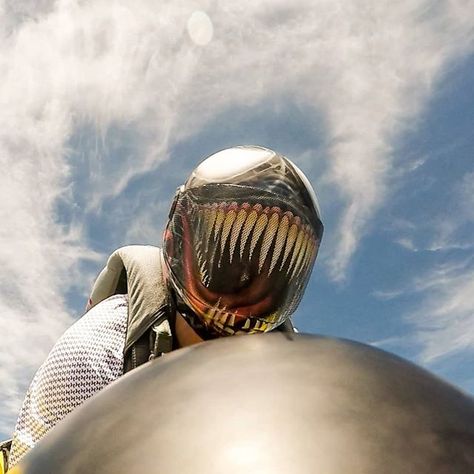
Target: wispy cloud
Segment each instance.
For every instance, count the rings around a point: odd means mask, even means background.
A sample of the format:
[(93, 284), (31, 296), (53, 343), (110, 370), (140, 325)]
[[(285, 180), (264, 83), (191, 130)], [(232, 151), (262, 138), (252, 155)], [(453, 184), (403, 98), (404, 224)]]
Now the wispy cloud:
[(375, 290), (370, 294), (374, 297), (379, 300), (386, 301), (388, 301), (398, 297), (404, 294), (406, 292), (403, 290)]
[(457, 184), (453, 188), (452, 193), (447, 202), (439, 217), (435, 232), (433, 232), (433, 240), (429, 246), (433, 249), (440, 250), (463, 249), (474, 248), (474, 239), (472, 238), (474, 227), (474, 172), (467, 172)]
[(368, 343), (375, 347), (384, 349), (386, 350), (390, 348), (396, 348), (399, 350), (400, 347), (409, 345), (413, 342), (409, 338), (401, 336), (399, 337), (392, 337), (374, 341)]
[(391, 290), (378, 290), (372, 292), (372, 296), (381, 301), (392, 301), (401, 297), (411, 299), (411, 309), (407, 309), (404, 315), (404, 320), (410, 325), (404, 329), (402, 336), (390, 337), (370, 343), (378, 347), (388, 347), (399, 352), (409, 349), (411, 354), (423, 364), (429, 365), (439, 360), (448, 358), (458, 354), (474, 354), (474, 257), (465, 254), (460, 260), (449, 259), (444, 263), (436, 263), (430, 268), (411, 278), (398, 288)]
[(474, 172), (468, 172), (447, 191), (447, 197), (443, 207), (436, 216), (435, 222), (427, 233), (433, 237), (426, 248), (439, 254), (438, 263), (430, 270), (423, 272), (413, 283), (413, 289), (422, 296), (422, 301), (415, 311), (411, 313), (409, 319), (417, 327), (417, 340), (421, 347), (420, 356), (424, 362), (428, 362), (457, 353), (463, 350), (474, 351), (474, 259), (472, 251), (474, 247), (473, 233), (474, 227)]
[[(398, 3), (395, 9), (382, 3), (377, 3), (378, 15), (367, 15), (359, 19), (366, 34), (351, 35), (347, 45), (348, 57), (350, 65), (339, 77), (333, 90), (337, 97), (330, 97), (330, 114), (335, 143), (332, 149), (332, 179), (337, 184), (348, 204), (339, 225), (339, 240), (336, 256), (332, 264), (332, 274), (337, 280), (344, 277), (346, 267), (368, 220), (380, 206), (386, 194), (387, 176), (392, 167), (391, 144), (400, 132), (413, 127), (436, 78), (441, 74), (448, 60), (462, 53), (472, 35), (472, 16), (466, 13), (468, 18), (461, 19), (463, 6), (468, 8), (468, 3), (429, 4), (425, 2)], [(375, 17), (380, 28), (370, 31)]]
[[(335, 235), (326, 238), (326, 245), (333, 248), (329, 265), (333, 279), (343, 279), (349, 262), (373, 215), (383, 203), (388, 190), (388, 176), (393, 165), (392, 145), (397, 136), (410, 127), (448, 63), (468, 52), (473, 40), (473, 1), (430, 2), (426, 0), (366, 3), (348, 1), (244, 2), (221, 3), (180, 0), (167, 4), (147, 0), (93, 1), (60, 0), (56, 2), (3, 2), (1, 10), (0, 96), (0, 160), (4, 171), (0, 178), (0, 198), (9, 205), (1, 207), (0, 258), (3, 270), (0, 294), (1, 328), (8, 328), (7, 342), (0, 354), (3, 373), (17, 388), (2, 398), (6, 411), (17, 405), (17, 396), (33, 366), (37, 366), (58, 333), (70, 322), (63, 295), (80, 276), (78, 269), (82, 258), (97, 258), (85, 240), (84, 218), (101, 210), (105, 200), (119, 196), (137, 175), (150, 171), (169, 157), (172, 146), (198, 134), (213, 119), (245, 104), (250, 110), (269, 100), (291, 97), (296, 104), (302, 104), (326, 121), (328, 172), (324, 179), (334, 187), (335, 195), (321, 199), (342, 199), (343, 209)], [(213, 38), (205, 47), (195, 44), (187, 33), (188, 21), (196, 10), (205, 10), (212, 24)], [(69, 149), (77, 132), (90, 128), (101, 146), (81, 157), (82, 181), (74, 182), (77, 151)], [(59, 198), (64, 205), (78, 208), (70, 222), (61, 222), (57, 206)], [(112, 140), (135, 145), (117, 156)], [(129, 235), (138, 238), (142, 235), (135, 225)], [(110, 134), (110, 130), (128, 130), (123, 136)], [(38, 344), (31, 350), (31, 333)]]
[(474, 265), (472, 258), (460, 263), (452, 263), (440, 266), (419, 278), (414, 289), (424, 295), (422, 303), (410, 316), (410, 320), (416, 325), (418, 331), (417, 339), (422, 348), (420, 355), (423, 362), (427, 363), (441, 357), (445, 357), (463, 350), (474, 351)]
[[(472, 237), (474, 229), (474, 172), (467, 171), (463, 176), (456, 181), (447, 180), (442, 174), (436, 176), (422, 177), (430, 182), (429, 193), (422, 193), (418, 192), (417, 197), (419, 210), (415, 204), (410, 211), (413, 215), (409, 218), (392, 218), (386, 225), (386, 231), (397, 237), (392, 237), (394, 243), (407, 250), (414, 252), (431, 252), (443, 254), (453, 251), (468, 251), (474, 248), (474, 241)], [(468, 157), (459, 156), (454, 150), (449, 159), (466, 160), (468, 169), (471, 162)], [(429, 211), (426, 205), (432, 200), (437, 202)]]
[(397, 239), (396, 238), (395, 243), (406, 249), (414, 252), (418, 250), (414, 243), (412, 239), (405, 237)]
[(423, 268), (398, 288), (373, 292), (373, 296), (381, 300), (390, 300), (401, 296), (410, 297), (414, 306), (406, 315), (406, 319), (410, 322), (415, 331), (405, 336), (417, 354), (422, 363), (428, 364), (463, 352), (474, 353), (474, 259), (472, 251), (474, 244), (473, 238), (474, 220), (474, 173), (468, 171), (457, 181), (441, 187), (439, 192), (441, 204), (436, 205), (436, 210), (430, 218), (419, 221), (417, 226), (405, 221), (394, 223), (393, 227), (409, 236), (399, 238), (394, 242), (409, 250), (422, 254)]

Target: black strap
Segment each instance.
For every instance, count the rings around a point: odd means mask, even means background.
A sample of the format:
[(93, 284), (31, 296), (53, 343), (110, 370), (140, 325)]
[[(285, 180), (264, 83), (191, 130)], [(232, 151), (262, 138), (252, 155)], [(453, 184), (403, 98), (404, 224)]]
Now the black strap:
[(9, 471), (8, 470), (9, 453), (10, 453), (12, 443), (12, 439), (10, 439), (0, 442), (0, 456), (3, 456), (3, 461), (5, 472)]
[(150, 330), (148, 330), (134, 343), (129, 351), (125, 354), (124, 361), (124, 374), (134, 369), (143, 364), (149, 360), (150, 350), (150, 345), (149, 341), (150, 337)]
[[(175, 339), (175, 330), (176, 308), (175, 302), (170, 293), (168, 295), (168, 304), (157, 313), (150, 321), (150, 325), (145, 332), (132, 346), (124, 355), (124, 374), (136, 368), (154, 358), (159, 357), (165, 352), (169, 352), (178, 345)], [(160, 330), (160, 326), (164, 321), (168, 321), (171, 334), (163, 334)]]

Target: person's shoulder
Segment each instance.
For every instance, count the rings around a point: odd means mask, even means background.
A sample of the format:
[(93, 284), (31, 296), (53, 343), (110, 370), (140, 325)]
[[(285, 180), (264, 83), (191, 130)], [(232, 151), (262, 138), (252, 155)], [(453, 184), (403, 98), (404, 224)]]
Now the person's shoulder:
[(109, 297), (88, 310), (67, 329), (58, 341), (58, 343), (65, 339), (75, 338), (78, 334), (85, 338), (86, 334), (111, 330), (118, 330), (125, 329), (128, 313), (128, 296), (125, 294), (118, 294)]
[(104, 311), (109, 310), (115, 310), (129, 307), (128, 306), (128, 294), (116, 294), (111, 296), (100, 302), (96, 305), (87, 311), (85, 314)]
[(81, 318), (76, 322), (92, 319), (97, 320), (103, 318), (107, 318), (107, 315), (109, 315), (116, 318), (118, 314), (125, 314), (128, 312), (128, 308), (129, 298), (127, 294), (116, 294), (109, 297), (98, 303), (93, 307), (87, 310)]

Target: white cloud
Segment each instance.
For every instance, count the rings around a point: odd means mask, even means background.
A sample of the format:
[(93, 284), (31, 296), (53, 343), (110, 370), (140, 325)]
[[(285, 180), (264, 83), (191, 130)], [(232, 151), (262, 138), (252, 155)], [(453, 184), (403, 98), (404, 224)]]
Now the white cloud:
[(388, 301), (396, 298), (404, 294), (404, 290), (375, 290), (371, 292), (372, 296), (379, 300), (386, 301)]
[(399, 237), (393, 239), (394, 243), (408, 250), (415, 252), (431, 252), (446, 253), (455, 250), (471, 250), (474, 246), (474, 242), (472, 238), (474, 227), (474, 172), (467, 172), (457, 181), (449, 183), (444, 175), (431, 177), (433, 188), (437, 189), (437, 203), (432, 212), (424, 213), (422, 217), (418, 217), (416, 224), (405, 219), (392, 219), (388, 224), (388, 230)]
[[(468, 172), (458, 181), (443, 190), (445, 200), (434, 216), (427, 220), (422, 220), (417, 228), (404, 221), (394, 223), (394, 227), (406, 233), (415, 234), (419, 240), (426, 240), (418, 249), (414, 242), (415, 237), (402, 237), (395, 242), (403, 247), (416, 252), (425, 252), (424, 258), (429, 258), (429, 267), (400, 287), (392, 290), (372, 292), (373, 296), (382, 300), (390, 300), (399, 296), (415, 295), (419, 297), (414, 309), (407, 314), (407, 319), (415, 329), (414, 333), (405, 335), (405, 338), (418, 353), (420, 360), (426, 364), (457, 354), (463, 351), (474, 353), (474, 263), (472, 251), (474, 244), (472, 237), (474, 218), (474, 173)], [(426, 252), (432, 253), (427, 257)]]
[[(133, 220), (128, 227), (125, 235), (123, 244), (137, 243), (155, 245), (159, 245), (166, 222), (171, 203), (168, 201), (161, 201), (157, 203), (152, 203), (145, 209), (137, 211)], [(148, 207), (152, 207), (154, 218), (150, 218), (150, 211)], [(158, 215), (160, 218), (156, 219)]]
[(434, 223), (426, 234), (434, 236), (427, 249), (444, 256), (454, 251), (458, 256), (456, 261), (439, 264), (416, 279), (413, 285), (414, 290), (422, 295), (422, 301), (418, 308), (411, 314), (409, 319), (417, 327), (417, 341), (421, 346), (420, 356), (425, 363), (466, 350), (470, 352), (474, 351), (474, 263), (472, 253), (474, 242), (472, 238), (474, 219), (474, 173), (468, 172), (447, 192), (448, 196), (444, 207), (438, 214)]
[[(461, 53), (465, 33), (472, 35), (472, 15), (466, 11), (466, 16), (471, 22), (465, 29), (454, 30), (464, 22), (458, 20), (460, 3), (447, 5), (443, 12), (429, 11), (427, 3), (423, 2), (398, 3), (394, 9), (379, 1), (376, 7), (381, 9), (376, 17), (380, 27), (371, 31), (369, 22), (374, 21), (374, 16), (366, 16), (366, 25), (360, 29), (366, 33), (356, 37), (353, 60), (356, 65), (349, 63), (346, 72), (341, 74), (329, 102), (329, 117), (334, 116), (332, 120), (335, 143), (333, 147), (332, 178), (349, 204), (340, 221), (340, 239), (332, 269), (334, 278), (343, 278), (345, 269), (368, 220), (380, 206), (386, 193), (387, 174), (391, 171), (392, 161), (390, 143), (402, 131), (413, 126), (416, 115), (422, 108), (434, 80), (443, 71), (442, 67), (451, 56)], [(359, 79), (353, 84), (352, 79)]]
[[(332, 277), (341, 280), (371, 217), (380, 208), (387, 193), (387, 178), (392, 167), (391, 145), (396, 136), (412, 124), (445, 66), (468, 50), (473, 40), (473, 1), (432, 2), (425, 0), (394, 2), (317, 1), (248, 1), (221, 3), (185, 0), (163, 3), (148, 0), (94, 1), (61, 0), (54, 2), (2, 2), (0, 12), (3, 28), (0, 43), (0, 121), (1, 199), (9, 204), (0, 208), (0, 259), (3, 269), (0, 293), (1, 328), (8, 328), (7, 342), (0, 353), (3, 375), (19, 387), (25, 384), (22, 368), (28, 373), (39, 364), (47, 347), (70, 320), (62, 296), (76, 278), (79, 260), (98, 257), (83, 246), (81, 215), (68, 227), (58, 221), (56, 205), (59, 196), (72, 206), (70, 191), (72, 161), (68, 140), (85, 125), (95, 131), (104, 151), (87, 157), (88, 178), (79, 184), (89, 211), (100, 209), (105, 199), (119, 195), (136, 175), (148, 171), (168, 157), (170, 146), (199, 132), (209, 120), (244, 104), (250, 107), (287, 96), (323, 115), (327, 123), (328, 167), (327, 182), (331, 182), (345, 204), (336, 235), (326, 236), (325, 245), (334, 246), (330, 266)], [(118, 158), (107, 155), (108, 130), (113, 126), (135, 130), (139, 144), (131, 154)], [(185, 28), (195, 11), (205, 11), (212, 23), (213, 37), (205, 47), (192, 43)], [(15, 407), (19, 389), (1, 397), (5, 407)], [(32, 332), (39, 343), (29, 351)]]
[(420, 355), (423, 362), (428, 363), (441, 357), (445, 357), (463, 350), (474, 351), (474, 268), (472, 258), (460, 263), (453, 263), (442, 265), (420, 277), (415, 284), (415, 291), (422, 292), (424, 298), (418, 309), (410, 315), (410, 320), (418, 327), (417, 339), (422, 348)]
[(383, 339), (370, 342), (369, 343), (371, 346), (387, 350), (394, 347), (400, 350), (400, 347), (406, 346), (410, 344), (410, 339), (402, 336), (398, 337), (391, 337)]
[(418, 250), (413, 241), (413, 240), (407, 237), (401, 237), (403, 238), (396, 239), (395, 242), (396, 243), (402, 247), (408, 250), (415, 252)]
[(430, 245), (430, 249), (440, 250), (463, 249), (469, 249), (474, 247), (474, 241), (472, 238), (472, 233), (474, 221), (474, 172), (467, 172), (457, 184), (453, 188), (447, 200), (445, 207), (438, 218), (433, 235), (433, 240)]

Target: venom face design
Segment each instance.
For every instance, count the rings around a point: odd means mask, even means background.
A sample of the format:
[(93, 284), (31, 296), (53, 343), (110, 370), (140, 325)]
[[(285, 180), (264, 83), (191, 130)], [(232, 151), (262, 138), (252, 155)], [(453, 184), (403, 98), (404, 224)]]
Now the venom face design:
[[(165, 253), (171, 280), (183, 300), (197, 316), (210, 334), (227, 335), (269, 331), (283, 322), (296, 308), (302, 295), (318, 251), (322, 228), (315, 225), (309, 216), (270, 194), (247, 189), (233, 187), (231, 194), (226, 186), (208, 186), (198, 192), (194, 190), (185, 191), (177, 199), (172, 217), (165, 233)], [(234, 200), (226, 198), (230, 193)]]

